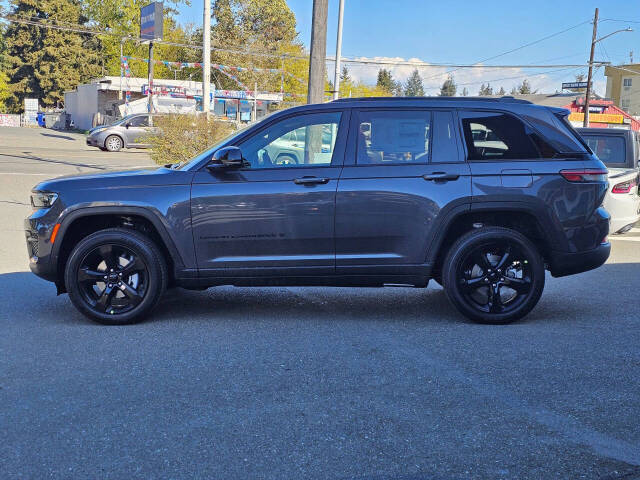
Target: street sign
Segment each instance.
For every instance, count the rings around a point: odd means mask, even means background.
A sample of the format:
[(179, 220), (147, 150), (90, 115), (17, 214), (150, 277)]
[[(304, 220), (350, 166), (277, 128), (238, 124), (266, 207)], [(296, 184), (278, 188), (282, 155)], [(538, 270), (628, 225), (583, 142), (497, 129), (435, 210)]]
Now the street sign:
[(587, 88), (588, 82), (584, 81), (585, 82), (574, 82), (562, 83), (562, 89), (585, 89)]
[(140, 37), (145, 40), (162, 40), (163, 36), (163, 2), (154, 2), (150, 4), (140, 8)]

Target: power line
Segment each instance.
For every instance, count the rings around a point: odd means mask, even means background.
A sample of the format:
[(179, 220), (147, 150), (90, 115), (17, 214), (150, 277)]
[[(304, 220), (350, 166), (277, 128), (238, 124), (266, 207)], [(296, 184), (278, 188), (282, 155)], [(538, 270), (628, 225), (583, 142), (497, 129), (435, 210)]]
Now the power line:
[[(457, 70), (467, 68), (499, 69), (522, 68), (532, 69), (547, 68), (582, 68), (586, 64), (558, 64), (534, 65), (528, 64), (506, 65), (488, 65), (480, 64), (481, 62), (499, 57), (542, 41), (570, 30), (588, 22), (584, 22), (577, 25), (512, 50), (488, 58), (472, 64), (436, 63), (409, 61), (379, 60), (374, 59), (342, 58), (341, 62), (356, 66), (378, 65), (393, 66), (409, 66), (427, 68), (439, 68), (446, 67), (454, 69), (447, 72), (442, 72), (426, 79), (433, 78)], [(102, 31), (76, 26), (66, 26), (18, 18), (1, 12), (0, 17), (11, 22), (30, 25), (42, 28), (48, 28), (85, 34), (98, 35), (108, 35), (123, 38), (120, 34), (108, 31)], [(282, 59), (289, 59), (308, 60), (309, 56), (231, 49), (233, 48), (212, 47), (211, 50), (226, 53), (254, 56), (259, 56)], [(165, 41), (155, 41), (156, 44), (198, 49), (203, 49), (202, 45)], [(129, 36), (128, 38), (133, 41), (143, 41), (143, 39)], [(335, 58), (327, 57), (327, 61), (333, 62)]]
[[(474, 63), (474, 65), (510, 54), (554, 37), (562, 34), (586, 24), (590, 23), (590, 19), (565, 29), (542, 38), (513, 49), (507, 51), (478, 61)], [(426, 79), (425, 80), (446, 74), (448, 74), (466, 67), (457, 67), (452, 70), (435, 75)]]

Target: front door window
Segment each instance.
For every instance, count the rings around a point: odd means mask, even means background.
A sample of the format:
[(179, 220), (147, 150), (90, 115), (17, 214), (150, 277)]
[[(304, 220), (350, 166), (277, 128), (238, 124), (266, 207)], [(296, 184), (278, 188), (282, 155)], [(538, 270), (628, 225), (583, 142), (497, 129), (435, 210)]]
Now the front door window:
[(331, 163), (342, 112), (321, 113), (300, 115), (283, 120), (266, 128), (257, 134), (243, 142), (240, 146), (244, 157), (251, 169), (292, 167), (316, 167), (329, 166)]

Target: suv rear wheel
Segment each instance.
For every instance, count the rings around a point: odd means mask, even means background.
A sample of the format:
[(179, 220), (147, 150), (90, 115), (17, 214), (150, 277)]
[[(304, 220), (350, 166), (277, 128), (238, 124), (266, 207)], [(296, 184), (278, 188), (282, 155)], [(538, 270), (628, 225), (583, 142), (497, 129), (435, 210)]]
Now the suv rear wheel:
[(463, 314), (472, 320), (480, 323), (497, 324), (505, 324), (521, 318), (531, 311), (539, 300), (544, 288), (545, 274), (543, 259), (534, 245), (519, 232), (501, 227), (487, 227), (471, 231), (460, 238), (449, 250), (443, 266), (442, 278), (447, 296), (453, 305)]
[(65, 282), (71, 301), (79, 311), (91, 319), (103, 324), (122, 325), (137, 322), (153, 308), (166, 288), (168, 280), (167, 267), (161, 251), (150, 239), (137, 232), (125, 229), (114, 228), (99, 231), (88, 236), (77, 244), (72, 251), (65, 268)]

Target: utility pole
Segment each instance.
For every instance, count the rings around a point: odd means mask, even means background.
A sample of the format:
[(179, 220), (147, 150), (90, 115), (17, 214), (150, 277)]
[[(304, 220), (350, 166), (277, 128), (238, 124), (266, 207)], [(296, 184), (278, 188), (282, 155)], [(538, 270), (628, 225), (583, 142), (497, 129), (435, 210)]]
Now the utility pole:
[(202, 90), (203, 94), (203, 110), (208, 118), (209, 117), (210, 107), (210, 81), (211, 59), (211, 47), (210, 43), (211, 37), (211, 0), (204, 0), (203, 21), (203, 73), (202, 78), (203, 86)]
[(328, 18), (328, 0), (313, 0), (313, 14), (311, 36), (310, 63), (309, 70), (308, 97), (308, 103), (322, 103), (324, 98), (326, 50), (327, 18)]
[(593, 70), (594, 54), (595, 46), (597, 38), (597, 30), (599, 10), (596, 7), (595, 11), (593, 25), (592, 41), (591, 44), (589, 66), (588, 71), (586, 92), (585, 96), (584, 113), (584, 117), (583, 126), (588, 128), (589, 124), (589, 109), (591, 90), (591, 86)]
[(337, 32), (336, 55), (335, 62), (334, 85), (333, 100), (337, 100), (339, 97), (340, 75), (341, 65), (341, 54), (342, 38), (343, 22), (344, 4), (344, 0), (339, 0), (339, 7), (338, 28)]
[(152, 101), (153, 89), (153, 77), (154, 73), (153, 52), (153, 44), (152, 40), (149, 44), (149, 51), (148, 74), (148, 112), (151, 113), (153, 112), (153, 105)]

